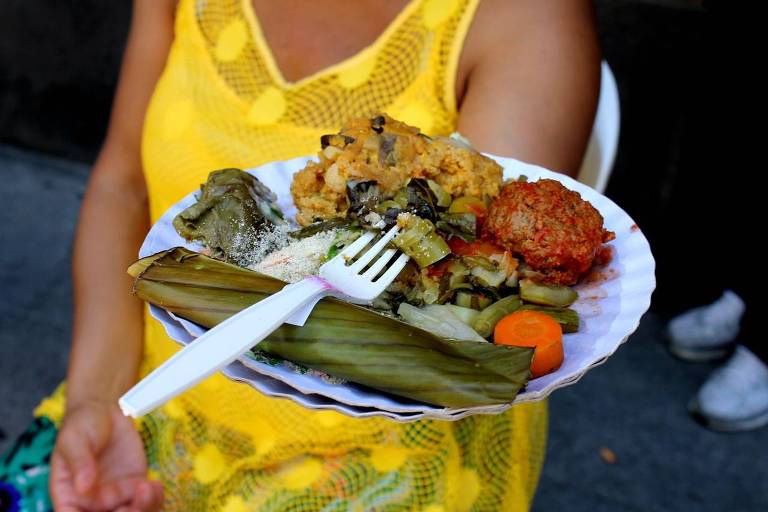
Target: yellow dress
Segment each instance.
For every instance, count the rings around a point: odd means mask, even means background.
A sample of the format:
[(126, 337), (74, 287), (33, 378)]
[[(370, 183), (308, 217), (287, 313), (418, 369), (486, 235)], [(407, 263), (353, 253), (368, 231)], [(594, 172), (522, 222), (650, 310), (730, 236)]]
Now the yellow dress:
[[(529, 509), (543, 461), (547, 419), (546, 403), (518, 405), (503, 415), (471, 417), (457, 422), (423, 421), (403, 424), (384, 419), (356, 419), (331, 411), (310, 411), (286, 399), (269, 398), (218, 373), (145, 418), (140, 425), (152, 474), (166, 485), (166, 510), (238, 512), (248, 510), (273, 511), (507, 511)], [(479, 0), (413, 0), (371, 46), (338, 64), (294, 83), (283, 79), (258, 24), (250, 0), (181, 0), (178, 6), (173, 47), (148, 109), (143, 136), (143, 160), (153, 221), (202, 182), (210, 171), (225, 167), (251, 168), (266, 162), (317, 153), (321, 134), (336, 132), (348, 118), (382, 111), (432, 134), (448, 135), (456, 128), (457, 114), (454, 86), (459, 52)], [(147, 315), (144, 374), (168, 358), (179, 346)]]

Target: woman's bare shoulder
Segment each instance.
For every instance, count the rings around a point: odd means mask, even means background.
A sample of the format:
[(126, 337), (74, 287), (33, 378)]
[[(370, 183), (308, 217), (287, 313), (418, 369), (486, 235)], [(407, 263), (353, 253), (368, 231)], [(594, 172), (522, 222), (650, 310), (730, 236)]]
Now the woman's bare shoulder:
[(591, 128), (599, 87), (600, 51), (597, 39), (593, 7), (589, 0), (552, 1), (531, 0), (482, 0), (469, 31), (460, 62), (457, 90), (460, 130), (484, 150), (511, 156), (573, 174), (578, 169)]
[(594, 12), (591, 0), (548, 1), (534, 0), (481, 0), (467, 35), (459, 65), (458, 98), (462, 97), (471, 74), (476, 69), (483, 64), (497, 60), (499, 55), (504, 55), (508, 58), (543, 51), (548, 47), (555, 48), (568, 39), (580, 35), (591, 38), (593, 28)]

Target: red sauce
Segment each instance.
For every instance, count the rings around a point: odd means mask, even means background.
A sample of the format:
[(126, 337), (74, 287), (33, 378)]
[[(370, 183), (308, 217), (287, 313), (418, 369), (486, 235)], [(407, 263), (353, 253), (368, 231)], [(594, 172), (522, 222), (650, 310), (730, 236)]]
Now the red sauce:
[(581, 282), (586, 285), (599, 284), (616, 278), (619, 276), (619, 272), (614, 268), (593, 268), (589, 273), (582, 277)]
[(614, 250), (612, 246), (603, 245), (605, 246), (601, 246), (597, 253), (593, 262), (593, 266), (596, 267), (604, 266), (608, 264), (613, 260), (614, 254)]

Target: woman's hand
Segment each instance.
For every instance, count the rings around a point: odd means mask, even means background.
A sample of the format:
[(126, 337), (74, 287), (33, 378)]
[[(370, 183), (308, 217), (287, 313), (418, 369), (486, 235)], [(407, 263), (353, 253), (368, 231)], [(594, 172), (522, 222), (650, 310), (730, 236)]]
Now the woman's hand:
[(147, 480), (147, 462), (139, 434), (131, 420), (124, 416), (116, 405), (99, 402), (86, 402), (68, 411), (58, 435), (51, 462), (50, 492), (55, 510), (60, 512), (101, 511), (154, 511), (160, 509), (164, 497), (161, 483)]

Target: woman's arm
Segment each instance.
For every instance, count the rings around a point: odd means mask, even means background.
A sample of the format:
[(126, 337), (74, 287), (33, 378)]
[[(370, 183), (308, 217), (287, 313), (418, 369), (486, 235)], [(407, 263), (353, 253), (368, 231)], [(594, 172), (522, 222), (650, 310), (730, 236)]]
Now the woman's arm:
[(593, 8), (590, 0), (484, 0), (481, 4), (469, 32), (460, 64), (457, 97), (460, 103), (459, 131), (470, 139), (479, 149), (504, 156), (510, 156), (574, 176), (578, 172), (591, 131), (599, 92), (600, 70), (600, 52), (597, 40)]
[(168, 0), (136, 0), (134, 4), (132, 24), (126, 48), (106, 139), (92, 171), (83, 202), (75, 241), (73, 262), (74, 294), (73, 342), (67, 378), (67, 406), (70, 410), (85, 401), (115, 401), (136, 379), (142, 346), (142, 303), (130, 295), (131, 283), (125, 269), (136, 259), (138, 249), (149, 225), (146, 189), (141, 167), (140, 146), (144, 114), (153, 89), (163, 68), (173, 36), (173, 2)]
[(173, 36), (174, 3), (170, 0), (135, 0), (132, 21), (106, 139), (92, 171), (83, 202), (74, 247), (73, 268), (75, 308), (72, 345), (67, 380), (67, 407), (51, 459), (50, 490), (54, 508), (61, 511), (110, 510), (130, 506), (132, 510), (153, 511), (161, 508), (163, 492), (161, 483), (147, 481), (147, 464), (140, 437), (132, 422), (120, 413), (116, 399), (135, 381), (142, 352), (142, 304), (130, 294), (130, 280), (124, 271), (137, 255), (137, 250), (149, 226), (146, 188), (141, 167), (140, 146), (143, 120), (150, 96), (163, 68)]

